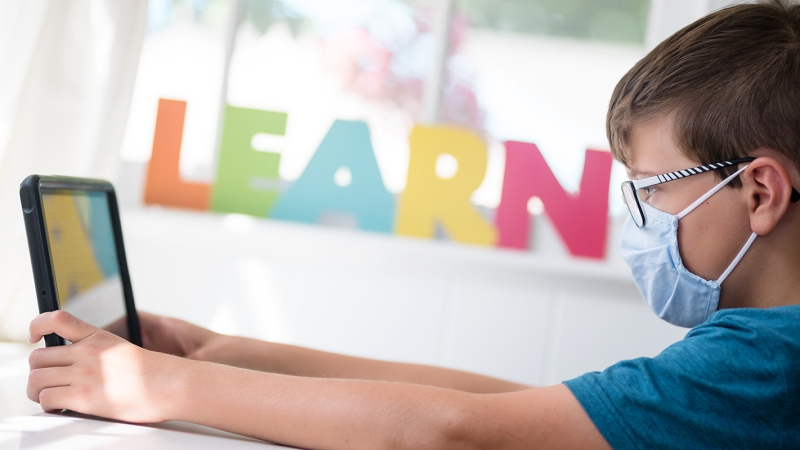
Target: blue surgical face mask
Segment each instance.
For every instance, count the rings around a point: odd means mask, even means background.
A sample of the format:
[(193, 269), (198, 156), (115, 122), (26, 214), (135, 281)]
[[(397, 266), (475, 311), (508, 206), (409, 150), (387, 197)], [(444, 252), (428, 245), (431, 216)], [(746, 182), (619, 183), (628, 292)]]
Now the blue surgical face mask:
[(685, 327), (694, 327), (704, 322), (717, 310), (720, 293), (720, 286), (739, 262), (751, 245), (757, 235), (753, 233), (734, 260), (717, 280), (710, 281), (690, 272), (684, 267), (679, 252), (677, 238), (678, 222), (743, 171), (745, 166), (719, 184), (677, 215), (668, 214), (642, 202), (642, 206), (647, 219), (644, 227), (638, 228), (629, 215), (621, 233), (620, 252), (630, 267), (637, 287), (653, 311), (662, 319), (674, 325)]

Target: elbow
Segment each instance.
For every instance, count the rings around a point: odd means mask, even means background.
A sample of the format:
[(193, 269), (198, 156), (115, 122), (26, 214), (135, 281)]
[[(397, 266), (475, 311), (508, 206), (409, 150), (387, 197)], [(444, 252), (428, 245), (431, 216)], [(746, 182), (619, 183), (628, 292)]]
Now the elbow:
[(484, 446), (480, 444), (480, 422), (476, 416), (475, 399), (473, 394), (460, 394), (457, 399), (449, 399), (436, 405), (430, 405), (422, 410), (414, 420), (417, 426), (408, 427), (392, 448), (421, 450), (436, 449), (462, 449), (467, 450), (483, 448)]

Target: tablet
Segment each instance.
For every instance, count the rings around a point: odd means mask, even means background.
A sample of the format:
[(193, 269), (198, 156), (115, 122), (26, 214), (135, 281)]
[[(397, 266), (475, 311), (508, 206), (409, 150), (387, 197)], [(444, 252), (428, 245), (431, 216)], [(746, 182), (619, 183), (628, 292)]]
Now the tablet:
[[(126, 260), (115, 193), (112, 185), (107, 181), (65, 177), (31, 175), (20, 184), (20, 194), (39, 309), (40, 313), (62, 309), (93, 325), (103, 328), (121, 320), (127, 324), (127, 340), (141, 347), (141, 337)], [(44, 337), (47, 347), (69, 343), (55, 333)]]

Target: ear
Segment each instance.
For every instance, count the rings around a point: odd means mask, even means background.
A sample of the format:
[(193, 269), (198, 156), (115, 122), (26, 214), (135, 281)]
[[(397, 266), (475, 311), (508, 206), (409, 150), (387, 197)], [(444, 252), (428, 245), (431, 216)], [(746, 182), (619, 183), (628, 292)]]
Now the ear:
[(747, 198), (750, 221), (752, 231), (759, 235), (765, 235), (770, 233), (784, 216), (790, 204), (792, 188), (790, 175), (784, 167), (775, 159), (768, 157), (760, 157), (749, 163), (747, 168), (741, 175), (743, 195)]

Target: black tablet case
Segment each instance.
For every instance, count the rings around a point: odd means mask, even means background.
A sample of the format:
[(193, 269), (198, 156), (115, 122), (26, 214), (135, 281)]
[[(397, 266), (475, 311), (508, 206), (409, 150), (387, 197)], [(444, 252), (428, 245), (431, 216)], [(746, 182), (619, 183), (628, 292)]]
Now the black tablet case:
[[(20, 184), (20, 195), (27, 236), (36, 294), (40, 313), (59, 310), (54, 274), (51, 261), (42, 205), (41, 188), (58, 189), (100, 191), (106, 193), (109, 205), (120, 274), (126, 306), (129, 341), (142, 347), (141, 334), (130, 281), (123, 241), (117, 200), (113, 186), (108, 181), (68, 177), (31, 175)], [(65, 345), (64, 339), (55, 334), (45, 336), (46, 346)]]

